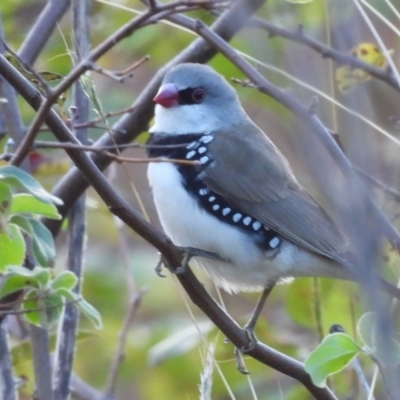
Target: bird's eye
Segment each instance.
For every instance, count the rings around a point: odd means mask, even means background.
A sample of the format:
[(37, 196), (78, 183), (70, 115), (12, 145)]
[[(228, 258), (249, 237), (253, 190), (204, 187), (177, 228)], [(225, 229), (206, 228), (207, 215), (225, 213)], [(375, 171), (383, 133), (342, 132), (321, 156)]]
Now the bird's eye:
[(191, 94), (192, 100), (196, 103), (200, 103), (204, 100), (205, 94), (205, 93), (204, 89), (200, 88), (197, 88), (192, 91), (192, 96)]

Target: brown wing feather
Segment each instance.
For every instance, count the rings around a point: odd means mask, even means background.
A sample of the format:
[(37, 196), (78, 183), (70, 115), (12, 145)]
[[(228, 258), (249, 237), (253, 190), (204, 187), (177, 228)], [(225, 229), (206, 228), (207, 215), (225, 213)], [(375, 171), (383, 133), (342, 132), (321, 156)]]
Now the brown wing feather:
[(333, 259), (341, 263), (345, 263), (346, 243), (343, 236), (333, 221), (320, 205), (298, 184), (285, 158), (269, 139), (255, 125), (246, 125), (235, 128), (236, 132), (231, 132), (220, 131), (215, 133), (213, 141), (208, 145), (209, 154), (219, 168), (213, 167), (213, 163), (203, 171), (200, 177), (210, 189), (225, 197), (229, 202), (293, 242), (309, 250)]

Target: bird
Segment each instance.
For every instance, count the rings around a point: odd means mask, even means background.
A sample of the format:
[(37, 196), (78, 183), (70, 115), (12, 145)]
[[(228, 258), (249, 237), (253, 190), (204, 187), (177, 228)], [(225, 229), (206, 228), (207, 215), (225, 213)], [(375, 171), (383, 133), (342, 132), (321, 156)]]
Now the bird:
[(154, 124), (150, 129), (147, 152), (149, 157), (189, 161), (194, 163), (149, 162), (147, 174), (160, 222), (165, 232), (176, 246), (195, 248), (218, 255), (219, 259), (193, 256), (193, 262), (205, 271), (218, 286), (231, 293), (263, 291), (272, 282), (301, 277), (324, 277), (348, 280), (355, 280), (350, 261), (351, 244), (330, 215), (299, 183), (287, 159), (263, 131), (246, 114), (234, 89), (223, 76), (204, 64), (184, 63), (172, 68), (166, 73), (158, 92), (154, 98), (155, 106)]

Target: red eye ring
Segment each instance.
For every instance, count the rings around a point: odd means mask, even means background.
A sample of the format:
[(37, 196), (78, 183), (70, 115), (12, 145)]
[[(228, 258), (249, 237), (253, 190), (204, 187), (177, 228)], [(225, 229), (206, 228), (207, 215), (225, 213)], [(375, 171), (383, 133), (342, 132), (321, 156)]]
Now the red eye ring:
[(205, 93), (204, 89), (200, 88), (195, 88), (197, 89), (194, 89), (191, 95), (192, 100), (196, 103), (200, 103), (204, 100), (205, 94)]

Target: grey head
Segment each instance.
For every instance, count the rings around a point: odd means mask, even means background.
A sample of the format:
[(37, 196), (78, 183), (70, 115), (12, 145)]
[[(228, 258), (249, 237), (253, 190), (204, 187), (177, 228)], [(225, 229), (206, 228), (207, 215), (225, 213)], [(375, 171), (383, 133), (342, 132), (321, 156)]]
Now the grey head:
[(186, 63), (172, 68), (165, 76), (159, 91), (155, 97), (156, 109), (155, 126), (150, 130), (155, 131), (161, 130), (167, 133), (192, 133), (209, 130), (227, 129), (248, 122), (248, 118), (240, 103), (236, 92), (226, 79), (211, 68), (202, 64)]

